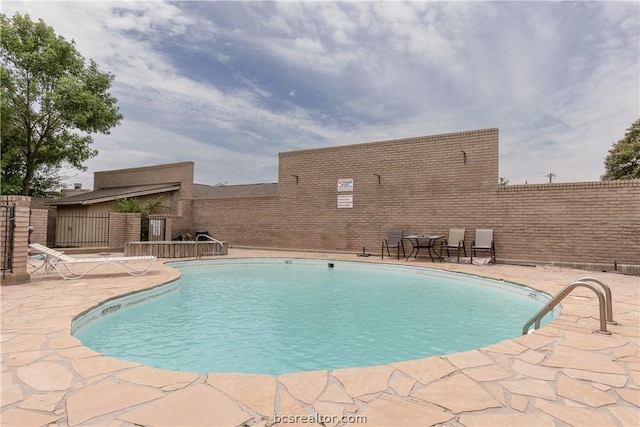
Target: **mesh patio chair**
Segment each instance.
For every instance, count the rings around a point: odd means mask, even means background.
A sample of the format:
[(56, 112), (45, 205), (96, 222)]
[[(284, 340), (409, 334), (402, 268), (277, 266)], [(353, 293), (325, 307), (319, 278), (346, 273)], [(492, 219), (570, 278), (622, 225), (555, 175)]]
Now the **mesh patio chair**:
[(442, 260), (443, 251), (446, 251), (448, 258), (450, 255), (450, 251), (456, 250), (457, 254), (457, 262), (460, 263), (460, 252), (463, 251), (465, 258), (466, 256), (465, 239), (466, 229), (462, 228), (451, 228), (449, 232), (448, 238), (445, 239), (440, 247), (440, 257)]
[(478, 251), (489, 252), (491, 261), (495, 264), (496, 260), (495, 253), (495, 248), (493, 234), (493, 229), (476, 229), (476, 233), (475, 238), (472, 242), (471, 251), (471, 261), (473, 264), (473, 259)]
[(397, 250), (397, 259), (399, 260), (401, 250), (404, 258), (405, 254), (403, 243), (404, 230), (396, 227), (389, 230), (387, 239), (382, 241), (382, 249), (381, 253), (382, 255), (382, 259), (384, 259), (384, 254), (385, 248), (389, 257), (390, 255), (391, 257), (389, 249), (393, 248)]

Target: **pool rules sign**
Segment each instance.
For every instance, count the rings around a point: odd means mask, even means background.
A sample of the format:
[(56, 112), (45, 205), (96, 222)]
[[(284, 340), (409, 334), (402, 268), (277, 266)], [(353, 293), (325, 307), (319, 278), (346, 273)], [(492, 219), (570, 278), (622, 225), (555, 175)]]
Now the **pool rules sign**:
[(348, 178), (344, 179), (338, 179), (337, 186), (337, 192), (351, 192), (351, 194), (338, 194), (337, 199), (337, 208), (353, 208), (353, 190), (354, 182), (353, 178)]

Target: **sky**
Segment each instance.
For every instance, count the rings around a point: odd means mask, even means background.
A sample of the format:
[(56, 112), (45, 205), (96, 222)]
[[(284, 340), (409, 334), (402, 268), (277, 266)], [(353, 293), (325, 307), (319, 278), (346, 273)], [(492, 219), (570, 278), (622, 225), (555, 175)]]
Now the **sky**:
[(124, 118), (109, 135), (93, 134), (98, 156), (85, 162), (87, 171), (63, 170), (67, 187), (80, 182), (84, 188), (93, 188), (93, 172), (185, 161), (195, 161), (195, 183), (214, 185), (277, 182), (279, 152), (491, 128), (499, 128), (499, 175), (513, 184), (546, 183), (553, 172), (553, 182), (597, 181), (604, 172), (604, 160), (610, 148), (640, 116), (640, 2), (627, 2), (487, 2), (396, 2), (338, 2), (90, 1), (3, 1), (0, 11), (8, 16), (28, 13), (33, 21), (41, 19), (67, 40), (73, 41), (81, 54), (115, 76), (111, 91)]

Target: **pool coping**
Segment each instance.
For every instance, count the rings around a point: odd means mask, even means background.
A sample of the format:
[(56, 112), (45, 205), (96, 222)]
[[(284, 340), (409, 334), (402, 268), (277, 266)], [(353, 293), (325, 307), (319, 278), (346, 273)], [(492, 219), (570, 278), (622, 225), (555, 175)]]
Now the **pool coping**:
[[(2, 287), (2, 423), (8, 425), (177, 425), (318, 425), (353, 425), (366, 419), (365, 425), (634, 425), (640, 417), (640, 277), (608, 273), (596, 273), (556, 267), (527, 267), (507, 265), (479, 266), (425, 261), (361, 258), (347, 254), (231, 249), (225, 258), (260, 257), (329, 259), (411, 265), (461, 272), (521, 284), (552, 295), (572, 281), (584, 276), (599, 277), (612, 287), (616, 325), (610, 325), (611, 337), (592, 333), (599, 327), (597, 302), (589, 290), (577, 290), (564, 300), (561, 317), (534, 333), (472, 351), (380, 366), (285, 374), (279, 376), (240, 374), (196, 374), (165, 371), (104, 356), (82, 346), (70, 333), (72, 318), (107, 299), (168, 283), (179, 276), (176, 270), (160, 263), (146, 276), (132, 277), (105, 270), (80, 280), (65, 281), (53, 276), (35, 273), (30, 284)], [(274, 424), (275, 413), (284, 422)]]

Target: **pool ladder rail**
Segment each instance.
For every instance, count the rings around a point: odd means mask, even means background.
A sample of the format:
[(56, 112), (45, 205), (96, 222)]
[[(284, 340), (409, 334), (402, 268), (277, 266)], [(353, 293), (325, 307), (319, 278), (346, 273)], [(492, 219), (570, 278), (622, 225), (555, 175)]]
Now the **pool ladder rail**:
[[(224, 255), (224, 243), (206, 234), (198, 234), (196, 237), (196, 258), (199, 259), (204, 255)], [(215, 244), (215, 250), (211, 252), (203, 252), (201, 247), (199, 244), (201, 238), (205, 239), (201, 241), (205, 243), (214, 242)]]
[[(591, 277), (583, 277), (567, 285), (561, 290), (542, 308), (530, 319), (525, 324), (523, 330), (523, 335), (528, 334), (531, 326), (534, 325), (534, 330), (539, 329), (541, 320), (549, 312), (577, 287), (585, 287), (592, 290), (598, 298), (599, 303), (600, 329), (594, 332), (609, 335), (612, 333), (607, 330), (607, 323), (614, 325), (618, 324), (613, 320), (612, 299), (610, 287), (605, 283), (598, 279)], [(596, 286), (593, 283), (601, 286), (605, 294)]]

